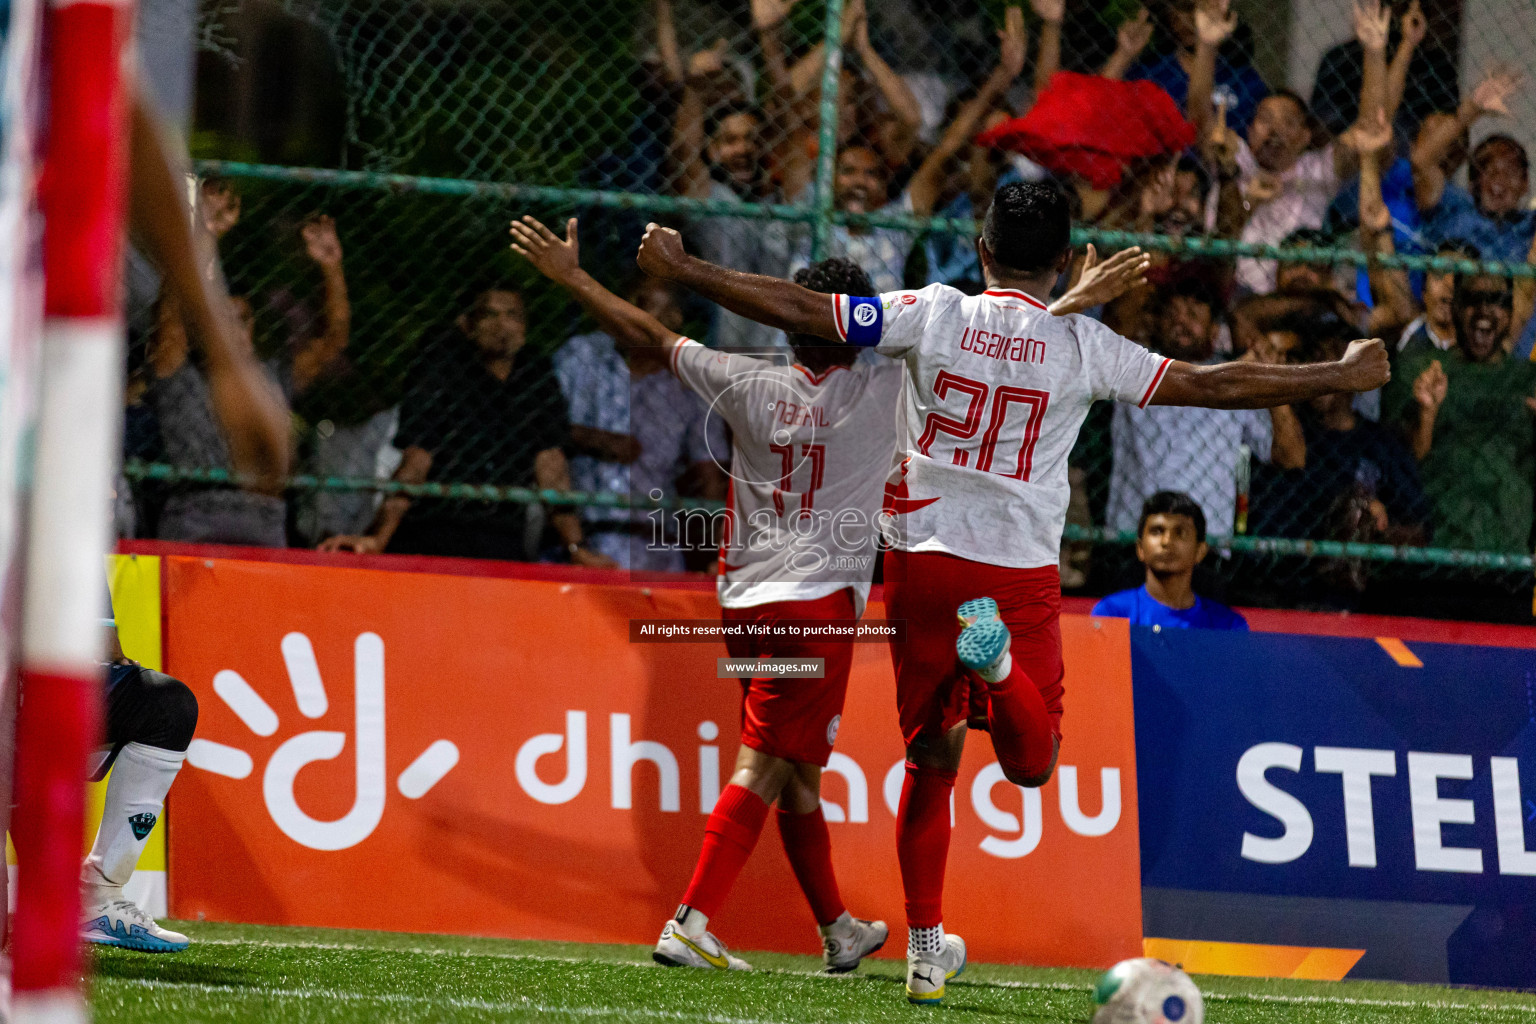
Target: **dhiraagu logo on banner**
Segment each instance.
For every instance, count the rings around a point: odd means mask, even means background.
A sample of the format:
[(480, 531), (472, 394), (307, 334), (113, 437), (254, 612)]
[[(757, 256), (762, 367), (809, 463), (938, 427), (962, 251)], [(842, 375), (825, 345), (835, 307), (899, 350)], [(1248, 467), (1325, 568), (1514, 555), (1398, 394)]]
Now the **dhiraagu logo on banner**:
[[(322, 820), (301, 809), (295, 792), (298, 773), (309, 764), (337, 758), (349, 744), (346, 731), (315, 729), (292, 734), (273, 752), (262, 770), (262, 790), (266, 808), (280, 831), (295, 842), (314, 850), (333, 851), (353, 847), (371, 835), (383, 817), (387, 796), (386, 761), (385, 644), (377, 633), (363, 632), (354, 642), (354, 716), (351, 747), (355, 763), (355, 794), (350, 809), (339, 818)], [(280, 644), (294, 706), (302, 717), (313, 720), (325, 717), (330, 704), (309, 636), (292, 631), (281, 638)], [(223, 668), (213, 677), (213, 691), (255, 737), (271, 737), (284, 730), (277, 710), (236, 670)], [(401, 772), (395, 781), (401, 795), (412, 800), (426, 795), (459, 761), (459, 750), (451, 740), (436, 739)], [(187, 759), (193, 767), (233, 779), (245, 779), (256, 769), (251, 755), (236, 745), (199, 737), (190, 746)]]

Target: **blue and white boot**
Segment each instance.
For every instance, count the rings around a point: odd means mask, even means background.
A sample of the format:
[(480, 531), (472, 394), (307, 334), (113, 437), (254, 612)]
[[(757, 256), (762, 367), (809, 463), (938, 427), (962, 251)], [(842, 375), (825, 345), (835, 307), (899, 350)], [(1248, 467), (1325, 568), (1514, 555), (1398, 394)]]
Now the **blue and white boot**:
[(131, 900), (118, 896), (87, 907), (80, 937), (87, 942), (153, 953), (184, 951), (190, 944), (189, 937), (161, 927), (141, 908)]
[(957, 640), (957, 654), (961, 662), (989, 683), (996, 683), (1006, 676), (1011, 668), (1009, 653), (1011, 639), (1008, 627), (998, 616), (997, 602), (987, 596), (965, 602), (959, 608), (957, 613), (963, 628)]

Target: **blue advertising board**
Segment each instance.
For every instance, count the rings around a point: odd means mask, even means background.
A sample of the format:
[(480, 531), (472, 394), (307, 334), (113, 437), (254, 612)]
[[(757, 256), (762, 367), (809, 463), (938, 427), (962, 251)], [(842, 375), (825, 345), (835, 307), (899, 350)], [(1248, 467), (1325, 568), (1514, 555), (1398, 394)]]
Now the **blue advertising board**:
[(1131, 629), (1145, 934), (1155, 938), (1365, 950), (1348, 976), (1536, 988), (1536, 651), (1521, 648), (1385, 641), (1276, 634)]

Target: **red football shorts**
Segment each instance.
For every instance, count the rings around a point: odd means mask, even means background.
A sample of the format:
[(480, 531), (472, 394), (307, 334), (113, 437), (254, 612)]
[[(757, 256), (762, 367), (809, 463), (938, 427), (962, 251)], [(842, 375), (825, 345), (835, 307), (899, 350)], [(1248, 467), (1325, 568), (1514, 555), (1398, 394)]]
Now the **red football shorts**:
[[(824, 637), (800, 638), (774, 638), (754, 636), (727, 637), (727, 653), (733, 658), (824, 658), (824, 679), (759, 677), (743, 681), (741, 742), (752, 749), (793, 762), (826, 765), (835, 742), (846, 693), (853, 652), (851, 643)], [(846, 588), (816, 600), (777, 602), (739, 609), (722, 608), (722, 620), (727, 624), (771, 625), (788, 620), (811, 620), (850, 625), (857, 621), (852, 589)]]
[(1058, 740), (1061, 735), (1063, 661), (1059, 628), (1060, 584), (1058, 567), (1014, 568), (981, 563), (943, 553), (888, 550), (883, 564), (888, 619), (905, 621), (906, 642), (891, 645), (896, 681), (898, 708), (903, 739), (910, 746), (920, 735), (939, 736), (957, 724), (986, 714), (986, 685), (959, 662), (955, 647), (960, 628), (956, 610), (963, 601), (989, 596), (997, 602), (1001, 618), (1010, 629), (1012, 660), (1041, 691)]

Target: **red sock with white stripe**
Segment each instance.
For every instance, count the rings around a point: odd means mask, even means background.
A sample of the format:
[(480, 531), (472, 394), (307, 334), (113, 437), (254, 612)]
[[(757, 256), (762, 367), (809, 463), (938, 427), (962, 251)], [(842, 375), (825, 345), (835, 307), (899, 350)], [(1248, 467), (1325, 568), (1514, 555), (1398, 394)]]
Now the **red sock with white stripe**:
[(760, 797), (745, 787), (732, 784), (725, 788), (718, 799), (706, 825), (704, 841), (696, 868), (682, 901), (684, 907), (697, 911), (698, 915), (679, 914), (678, 918), (694, 938), (693, 919), (702, 914), (704, 921), (697, 923), (697, 931), (702, 933), (709, 917), (716, 914), (757, 842), (768, 812), (768, 806)]
[(775, 814), (784, 848), (796, 878), (809, 903), (818, 926), (828, 926), (845, 913), (830, 856), (830, 837), (822, 811), (818, 807), (810, 813), (798, 814), (779, 808)]
[(905, 896), (906, 914), (910, 928), (935, 928), (942, 922), (942, 896), (950, 834), (950, 799), (957, 772), (918, 766), (908, 760), (896, 822), (897, 851)]

